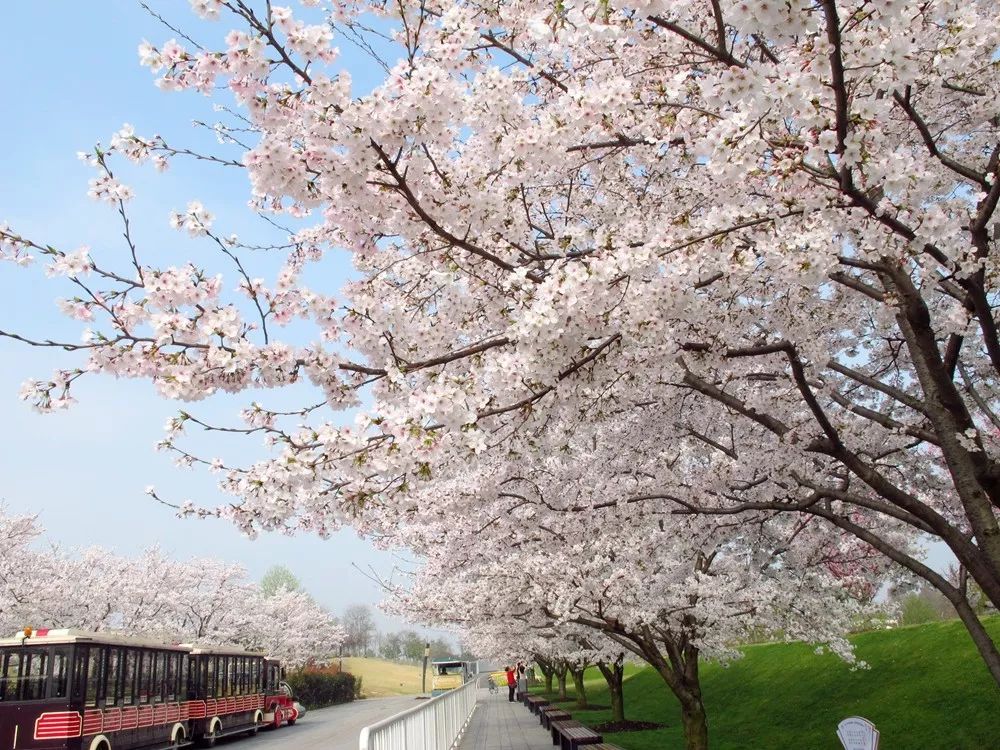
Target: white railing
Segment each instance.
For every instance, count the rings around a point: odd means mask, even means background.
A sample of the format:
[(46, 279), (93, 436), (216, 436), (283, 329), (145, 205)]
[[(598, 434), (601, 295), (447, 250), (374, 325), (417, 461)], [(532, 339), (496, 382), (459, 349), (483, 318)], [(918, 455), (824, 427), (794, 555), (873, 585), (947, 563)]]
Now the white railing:
[(362, 729), (359, 740), (359, 750), (450, 750), (455, 747), (467, 725), (475, 708), (477, 696), (477, 680), (474, 678), (462, 686), (431, 699), (425, 703)]

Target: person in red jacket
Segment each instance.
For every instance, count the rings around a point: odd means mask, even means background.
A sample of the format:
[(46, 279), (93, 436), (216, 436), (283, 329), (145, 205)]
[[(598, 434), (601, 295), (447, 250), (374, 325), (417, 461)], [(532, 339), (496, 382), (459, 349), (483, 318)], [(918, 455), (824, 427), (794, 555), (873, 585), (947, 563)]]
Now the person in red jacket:
[(509, 695), (509, 702), (514, 702), (514, 698), (516, 686), (516, 681), (514, 669), (508, 665), (505, 669)]

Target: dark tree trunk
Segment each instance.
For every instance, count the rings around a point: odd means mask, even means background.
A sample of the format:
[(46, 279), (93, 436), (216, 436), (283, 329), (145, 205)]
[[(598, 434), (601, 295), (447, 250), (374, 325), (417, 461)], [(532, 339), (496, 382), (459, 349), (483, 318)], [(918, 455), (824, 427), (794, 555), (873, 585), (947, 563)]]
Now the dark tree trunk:
[(612, 721), (622, 723), (626, 722), (624, 708), (623, 682), (624, 672), (624, 653), (613, 663), (598, 662), (598, 666), (607, 683), (611, 702)]
[(589, 707), (584, 681), (584, 676), (586, 665), (575, 668), (570, 668), (573, 680), (576, 694), (576, 709), (586, 709)]
[(560, 663), (556, 667), (556, 676), (558, 683), (558, 690), (557, 701), (568, 701), (566, 682), (567, 684), (567, 673), (568, 669), (565, 664)]
[(707, 716), (700, 695), (695, 699), (682, 706), (682, 723), (685, 741), (685, 750), (708, 750), (708, 731)]
[(553, 691), (553, 687), (554, 667), (552, 663), (542, 657), (535, 655), (534, 661), (538, 666), (544, 677), (545, 683), (545, 693), (550, 695)]

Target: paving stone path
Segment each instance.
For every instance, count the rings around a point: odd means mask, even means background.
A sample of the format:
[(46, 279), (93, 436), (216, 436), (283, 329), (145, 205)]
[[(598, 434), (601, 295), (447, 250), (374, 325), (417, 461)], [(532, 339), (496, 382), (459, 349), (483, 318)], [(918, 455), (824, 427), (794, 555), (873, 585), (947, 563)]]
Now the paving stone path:
[(554, 750), (549, 733), (542, 728), (538, 719), (520, 702), (508, 702), (506, 689), (490, 695), (488, 688), (479, 688), (476, 711), (457, 750)]

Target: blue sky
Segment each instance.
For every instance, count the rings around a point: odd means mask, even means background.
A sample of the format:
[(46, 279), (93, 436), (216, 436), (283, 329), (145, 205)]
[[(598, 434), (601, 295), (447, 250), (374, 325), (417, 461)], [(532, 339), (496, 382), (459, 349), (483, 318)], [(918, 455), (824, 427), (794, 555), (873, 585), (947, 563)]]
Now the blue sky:
[[(267, 534), (251, 542), (224, 521), (181, 520), (142, 493), (152, 483), (167, 498), (213, 504), (220, 499), (213, 475), (176, 469), (170, 458), (153, 450), (165, 423), (182, 405), (157, 398), (150, 383), (93, 378), (78, 392), (79, 404), (68, 412), (41, 417), (16, 398), (24, 379), (47, 377), (54, 367), (71, 365), (75, 356), (59, 351), (32, 349), (0, 338), (0, 497), (12, 511), (37, 512), (50, 540), (69, 546), (100, 545), (131, 554), (157, 542), (176, 558), (205, 555), (242, 562), (257, 579), (274, 563), (287, 564), (316, 598), (336, 613), (352, 603), (375, 604), (381, 597), (378, 587), (354, 566), (388, 576), (396, 565), (408, 566), (407, 559), (376, 550), (349, 529), (328, 540)], [(213, 140), (191, 126), (192, 119), (215, 120), (209, 99), (192, 93), (163, 93), (154, 86), (152, 74), (138, 65), (136, 47), (143, 38), (158, 43), (175, 36), (143, 11), (135, 0), (102, 0), (98, 2), (12, 4), (4, 8), (5, 44), (0, 47), (0, 75), (5, 102), (0, 131), (0, 218), (24, 234), (69, 250), (86, 243), (99, 258), (121, 258), (120, 226), (113, 211), (86, 198), (90, 170), (74, 154), (104, 141), (127, 121), (142, 135), (159, 133), (178, 143), (213, 144)], [(123, 170), (123, 180), (138, 193), (132, 207), (137, 239), (147, 258), (178, 263), (211, 251), (167, 227), (168, 212), (198, 198), (217, 216), (216, 230), (260, 237), (262, 227), (244, 208), (249, 190), (242, 170), (207, 167), (189, 161), (176, 163), (165, 176), (148, 168)], [(26, 272), (5, 264), (0, 265), (0, 327), (30, 335), (78, 340), (81, 325), (61, 318), (54, 299), (70, 295), (67, 286), (45, 279), (39, 266)], [(161, 0), (150, 5), (209, 41), (225, 34), (228, 25), (200, 23), (182, 0)], [(264, 453), (253, 439), (219, 445), (206, 436), (194, 441), (209, 454), (250, 461)], [(192, 412), (219, 422), (233, 422), (248, 396), (193, 405)], [(342, 46), (357, 86), (373, 85), (380, 71)], [(331, 292), (350, 272), (345, 254), (325, 265)], [(263, 394), (267, 405), (291, 403), (289, 394)], [(258, 260), (258, 275), (266, 275), (276, 264)], [(402, 627), (399, 621), (380, 616), (383, 628)]]

